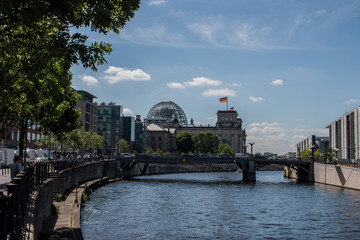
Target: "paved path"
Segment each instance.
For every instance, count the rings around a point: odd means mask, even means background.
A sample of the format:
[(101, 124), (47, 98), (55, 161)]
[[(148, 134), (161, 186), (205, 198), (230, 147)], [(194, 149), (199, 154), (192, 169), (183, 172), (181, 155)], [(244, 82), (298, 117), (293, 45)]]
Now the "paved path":
[(7, 189), (5, 185), (8, 182), (10, 182), (10, 173), (9, 173), (2, 175), (1, 170), (0, 171), (0, 191), (3, 191), (5, 195), (6, 193), (7, 195)]

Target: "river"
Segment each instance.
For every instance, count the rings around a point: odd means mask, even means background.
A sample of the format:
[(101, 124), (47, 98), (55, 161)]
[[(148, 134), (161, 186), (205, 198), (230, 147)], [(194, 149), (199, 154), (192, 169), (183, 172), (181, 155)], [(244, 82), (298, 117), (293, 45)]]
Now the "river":
[(81, 212), (81, 224), (84, 240), (107, 239), (214, 239), (360, 239), (360, 192), (358, 191), (318, 184), (302, 184), (283, 178), (281, 171), (258, 171), (256, 183), (245, 183), (241, 181), (242, 177), (241, 173), (228, 172), (224, 173), (197, 173), (145, 176), (113, 183), (97, 189), (89, 196), (89, 200), (83, 205)]

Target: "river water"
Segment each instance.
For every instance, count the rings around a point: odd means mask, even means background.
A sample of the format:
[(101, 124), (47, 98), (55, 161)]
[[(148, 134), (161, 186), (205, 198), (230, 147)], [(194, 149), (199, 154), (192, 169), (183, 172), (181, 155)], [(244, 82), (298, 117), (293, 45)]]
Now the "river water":
[(95, 190), (90, 196), (88, 202), (84, 204), (81, 213), (81, 224), (84, 240), (97, 239), (204, 239), (360, 239), (360, 192), (352, 190), (318, 184), (302, 184), (283, 178), (282, 172), (262, 172), (258, 171), (256, 183), (245, 183), (241, 181), (242, 177), (241, 173), (199, 173), (175, 174), (139, 177), (135, 179), (116, 182)]

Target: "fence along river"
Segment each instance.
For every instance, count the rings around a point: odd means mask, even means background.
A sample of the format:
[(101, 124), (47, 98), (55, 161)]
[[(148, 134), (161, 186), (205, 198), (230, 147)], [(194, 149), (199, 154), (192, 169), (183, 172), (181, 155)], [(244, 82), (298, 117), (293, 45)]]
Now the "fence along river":
[(267, 239), (360, 239), (360, 199), (359, 192), (320, 184), (309, 184), (297, 183), (291, 180), (283, 178), (283, 173), (279, 171), (258, 172), (256, 183), (241, 182), (242, 174), (230, 172), (224, 173), (196, 173), (143, 176), (110, 184), (94, 191), (90, 196), (88, 202), (84, 204), (81, 214), (81, 225), (84, 239)]

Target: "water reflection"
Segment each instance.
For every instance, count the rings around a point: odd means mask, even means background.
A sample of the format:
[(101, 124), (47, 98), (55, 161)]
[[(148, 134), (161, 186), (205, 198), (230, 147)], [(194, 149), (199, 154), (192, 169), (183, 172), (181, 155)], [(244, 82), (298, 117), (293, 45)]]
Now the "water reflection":
[(239, 239), (247, 238), (252, 239), (341, 239), (346, 238), (355, 239), (360, 238), (359, 192), (318, 184), (299, 184), (282, 177), (282, 172), (257, 172), (257, 183), (245, 183), (241, 181), (242, 177), (240, 173), (203, 173), (179, 174), (139, 177), (133, 180), (114, 183), (97, 190), (92, 194), (82, 210), (82, 228), (85, 239)]

